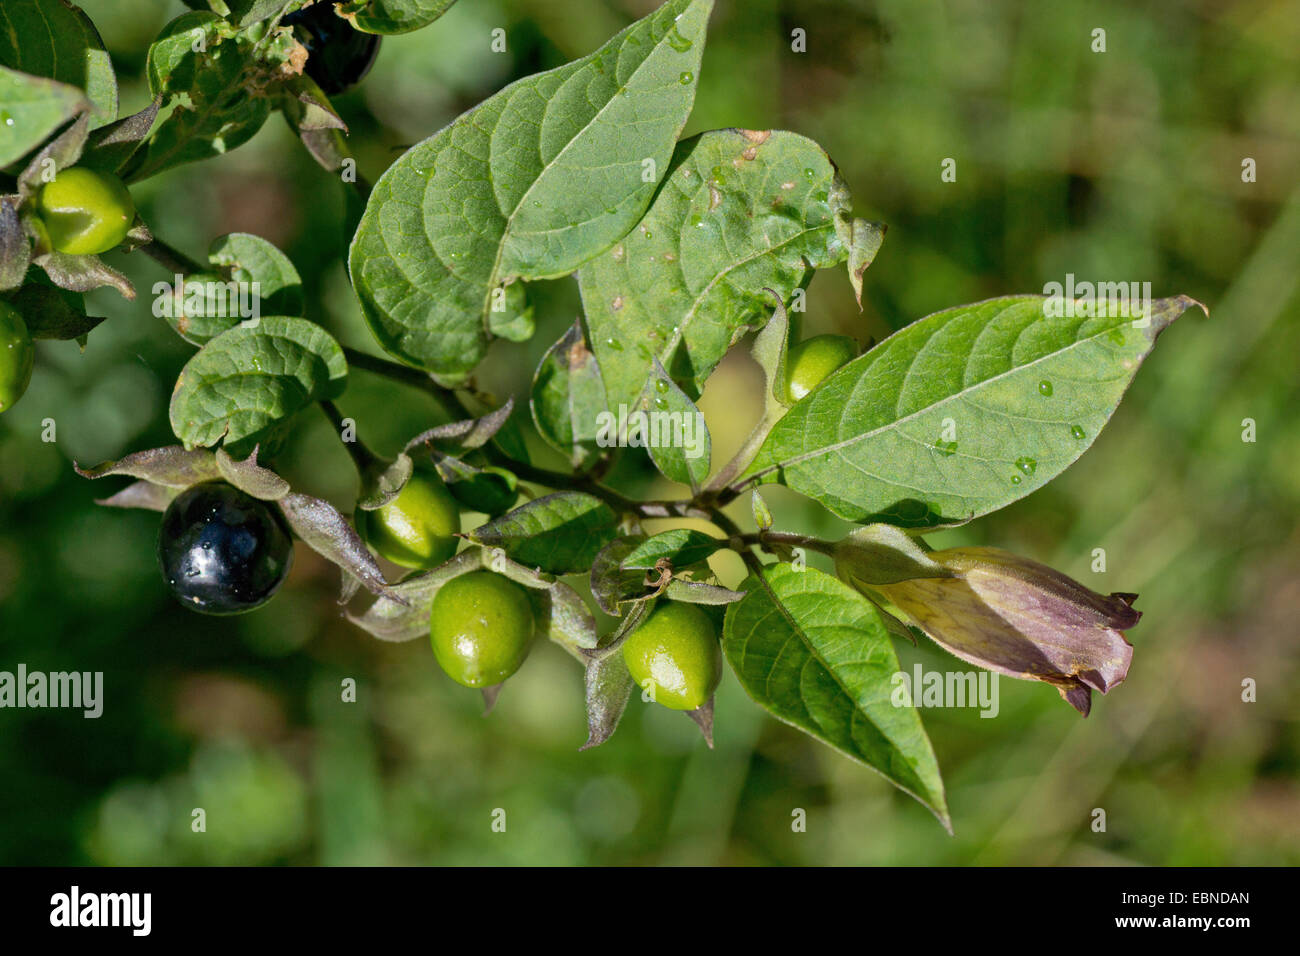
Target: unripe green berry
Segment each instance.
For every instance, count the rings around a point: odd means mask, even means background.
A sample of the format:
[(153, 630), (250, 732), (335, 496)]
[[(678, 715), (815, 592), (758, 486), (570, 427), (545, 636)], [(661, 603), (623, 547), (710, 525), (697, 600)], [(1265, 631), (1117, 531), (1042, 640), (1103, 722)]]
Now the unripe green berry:
[(380, 556), (403, 567), (422, 570), (436, 567), (454, 555), (459, 543), (455, 536), (460, 530), (460, 516), (457, 504), (443, 483), (435, 475), (416, 470), (393, 501), (375, 510), (358, 510), (356, 517), (358, 531), (370, 547)]
[(130, 193), (119, 178), (84, 167), (73, 167), (58, 172), (53, 180), (45, 184), (36, 197), (36, 210), (56, 251), (72, 255), (96, 255), (112, 249), (125, 239), (133, 224), (136, 212)]
[(453, 680), (467, 687), (484, 688), (501, 683), (517, 671), (527, 657), (534, 633), (534, 620), (531, 605), (523, 587), (497, 574), (487, 571), (475, 571), (455, 578), (443, 585), (433, 598), (430, 622), (431, 643), (438, 663)]
[(721, 678), (722, 660), (715, 627), (708, 615), (693, 604), (672, 602), (659, 604), (646, 621), (625, 640), (622, 646), (624, 659), (635, 682), (644, 690), (650, 692), (657, 703), (674, 710), (695, 710), (707, 702), (715, 691)]
[(35, 350), (25, 322), (20, 313), (9, 305), (0, 302), (0, 412), (6, 411), (22, 397), (29, 384), (34, 364)]
[(846, 336), (825, 334), (812, 337), (796, 344), (788, 352), (785, 368), (785, 394), (788, 402), (792, 404), (800, 400), (828, 376), (857, 356), (857, 346), (853, 339)]

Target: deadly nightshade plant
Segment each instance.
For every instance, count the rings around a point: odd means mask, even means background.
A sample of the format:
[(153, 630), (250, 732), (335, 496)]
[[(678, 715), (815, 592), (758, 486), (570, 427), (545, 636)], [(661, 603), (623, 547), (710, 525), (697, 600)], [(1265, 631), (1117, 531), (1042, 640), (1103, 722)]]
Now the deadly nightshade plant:
[[(1051, 683), (1080, 714), (1126, 678), (1133, 650), (1123, 635), (1138, 619), (1132, 594), (1099, 595), (1042, 564), (987, 547), (930, 551), (921, 534), (962, 524), (1015, 502), (1062, 473), (1095, 441), (1160, 333), (1195, 302), (1182, 296), (1149, 303), (1054, 302), (1028, 294), (958, 306), (918, 320), (863, 353), (843, 337), (793, 344), (787, 311), (818, 270), (844, 267), (860, 302), (864, 275), (884, 237), (884, 226), (854, 217), (849, 186), (818, 144), (792, 131), (719, 129), (679, 140), (694, 100), (712, 0), (671, 0), (585, 57), (509, 85), (404, 153), (370, 186), (356, 175), (344, 125), (325, 93), (360, 79), (381, 36), (433, 24), (452, 0), (359, 0), (305, 10), (306, 0), (188, 0), (192, 10), (167, 25), (148, 51), (149, 107), (119, 118), (115, 74), (91, 21), (65, 0), (12, 0), (0, 8), (0, 318), (0, 410), (19, 401), (31, 371), (31, 338), (88, 340), (83, 293), (107, 285), (132, 298), (132, 285), (97, 256), (112, 246), (147, 253), (189, 285), (156, 296), (155, 313), (196, 349), (177, 377), (169, 414), (177, 443), (79, 471), (135, 479), (101, 504), (167, 512), (159, 546), (172, 588), (196, 610), (234, 611), (267, 601), (287, 571), (289, 534), (340, 567), (347, 618), (380, 641), (428, 641), (451, 676), (493, 700), (540, 634), (559, 644), (584, 667), (590, 748), (608, 740), (637, 687), (690, 715), (710, 742), (721, 660), (762, 708), (885, 776), (950, 825), (938, 764), (916, 708), (891, 701), (896, 639), (911, 637), (908, 621), (959, 658), (1006, 675)], [(351, 282), (376, 345), (388, 358), (344, 348), (310, 315), (293, 262), (266, 240), (240, 233), (215, 238), (204, 262), (179, 254), (135, 218), (128, 187), (174, 166), (218, 156), (247, 140), (277, 111), (358, 203), (349, 259)], [(575, 275), (584, 314), (541, 358), (529, 394), (497, 405), (474, 389), (473, 372), (495, 341), (507, 349), (535, 333), (528, 282)], [(391, 378), (395, 403), (408, 388), (434, 395), (448, 413), (389, 459), (369, 450), (338, 411), (354, 367)], [(758, 424), (737, 457), (716, 467), (696, 399), (724, 355), (746, 340), (766, 378)], [(359, 474), (354, 514), (291, 488), (273, 462), (312, 405), (333, 420)], [(862, 528), (835, 544), (777, 527), (760, 489), (781, 483)], [(688, 495), (641, 501), (606, 479), (618, 454), (645, 460)], [(177, 568), (204, 565), (201, 537), (212, 523), (223, 555), (265, 546), (267, 567), (211, 568), (200, 601)], [(723, 549), (740, 553), (749, 574), (735, 589), (721, 584), (708, 560)], [(51, 234), (50, 214), (107, 224), (84, 243)], [(682, 527), (648, 534), (643, 520), (704, 519), (717, 533)], [(745, 531), (724, 508), (749, 501), (756, 530)], [(509, 617), (509, 642), (495, 642), (483, 620)], [(807, 551), (833, 558), (833, 572), (806, 565)], [(557, 469), (533, 461), (539, 442), (550, 446)], [(192, 508), (196, 500), (224, 503), (221, 513)]]

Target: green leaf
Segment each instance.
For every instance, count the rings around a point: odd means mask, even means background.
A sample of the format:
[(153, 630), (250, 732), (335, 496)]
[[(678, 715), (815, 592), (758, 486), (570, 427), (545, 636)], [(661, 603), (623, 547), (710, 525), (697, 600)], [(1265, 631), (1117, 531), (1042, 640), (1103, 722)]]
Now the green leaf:
[(0, 66), (0, 137), (0, 167), (7, 166), (38, 147), (66, 122), (88, 107), (84, 93), (75, 87), (38, 77), (31, 76)]
[[(230, 20), (242, 27), (247, 27), (268, 19), (278, 14), (290, 12), (304, 6), (309, 0), (218, 0), (227, 6)], [(323, 0), (324, 3), (332, 0)]]
[(232, 233), (213, 241), (208, 258), (214, 268), (212, 272), (197, 273), (155, 286), (156, 314), (161, 314), (183, 338), (197, 345), (202, 345), (241, 322), (264, 314), (300, 316), (305, 308), (300, 276), (286, 255), (267, 240), (247, 233)]
[[(0, 8), (0, 64), (9, 68), (60, 82), (83, 90), (91, 105), (91, 125), (94, 129), (117, 119), (118, 92), (115, 74), (101, 38), (90, 19), (81, 9), (65, 0), (7, 0)], [(0, 94), (0, 99), (12, 113), (9, 97)]]
[(390, 35), (410, 32), (423, 27), (437, 20), (454, 4), (455, 0), (352, 0), (336, 7), (337, 12), (352, 21), (357, 30), (370, 33)]
[(539, 434), (553, 447), (566, 456), (575, 469), (582, 469), (600, 455), (596, 440), (598, 417), (605, 408), (605, 397), (599, 367), (585, 339), (580, 321), (576, 323), (545, 353), (534, 375), (531, 393), (531, 412)]
[(181, 372), (171, 399), (170, 414), (173, 431), (188, 447), (211, 446), (225, 438), (225, 446), (235, 454), (247, 449), (287, 418), (315, 401), (337, 397), (345, 387), (347, 366), (340, 346), (324, 329), (305, 319), (276, 316), (263, 318), (255, 324), (237, 326), (213, 339), (191, 358)]
[(10, 304), (23, 316), (32, 339), (74, 340), (81, 339), (102, 322), (105, 318), (88, 316), (85, 311), (84, 301), (81, 295), (60, 290), (52, 286), (28, 283), (13, 296)]
[(648, 570), (654, 569), (660, 560), (665, 560), (677, 571), (701, 562), (726, 544), (722, 541), (698, 530), (681, 528), (659, 533), (642, 542), (622, 559), (621, 567), (625, 569)]
[[(182, 15), (167, 25), (150, 49), (147, 68), (152, 92), (176, 103), (169, 114), (159, 123), (129, 172), (129, 179), (135, 182), (177, 165), (224, 154), (249, 140), (261, 127), (270, 113), (272, 99), (255, 88), (270, 82), (286, 53), (278, 44), (258, 47), (246, 33), (229, 35), (230, 26), (211, 13), (194, 12)], [(204, 50), (193, 49), (200, 37)]]
[(750, 476), (780, 482), (852, 521), (879, 521), (911, 527), (952, 526), (993, 511), (1031, 493), (1066, 469), (1086, 450), (1109, 419), (1159, 333), (1195, 302), (1184, 296), (1154, 301), (1144, 328), (1127, 316), (1050, 317), (1043, 296), (1014, 296), (949, 309), (917, 321), (834, 373), (786, 413), (773, 429), (749, 470)]
[(894, 706), (891, 681), (900, 668), (885, 625), (874, 606), (856, 591), (827, 574), (811, 568), (800, 571), (787, 564), (772, 565), (745, 581), (746, 597), (729, 607), (724, 623), (723, 650), (748, 695), (777, 718), (796, 727), (876, 771), (929, 808), (947, 828), (951, 828), (936, 757), (914, 706)]
[(692, 103), (711, 0), (672, 0), (618, 34), (597, 52), (556, 69), (515, 82), (407, 152), (383, 174), (373, 190), (350, 250), (350, 272), (367, 321), (381, 346), (401, 360), (451, 379), (464, 378), (485, 355), (491, 326), (503, 327), (512, 316), (492, 312), (513, 280), (563, 276), (613, 244), (639, 220), (665, 170)]
[(728, 348), (749, 329), (763, 325), (774, 304), (767, 287), (783, 300), (808, 282), (813, 271), (847, 261), (852, 240), (859, 242), (858, 257), (868, 256), (861, 243), (879, 242), (880, 229), (850, 219), (848, 193), (826, 153), (812, 140), (784, 131), (717, 130), (680, 142), (667, 177), (643, 219), (622, 241), (578, 271), (587, 327), (604, 379), (609, 409), (635, 403), (652, 374), (656, 358), (691, 398), (698, 397), (706, 379)]
[(541, 497), (486, 523), (469, 534), (470, 540), (487, 547), (499, 547), (512, 559), (524, 565), (554, 574), (576, 573), (590, 568), (596, 554), (616, 536), (617, 517), (606, 503), (588, 493), (565, 491)]
[(616, 617), (622, 616), (623, 612), (621, 605), (630, 601), (642, 601), (658, 592), (649, 590), (644, 570), (625, 570), (622, 565), (625, 558), (635, 550), (644, 538), (629, 536), (621, 536), (613, 539), (593, 557), (589, 579), (589, 587), (598, 607), (607, 614)]
[(120, 175), (140, 145), (149, 136), (163, 100), (160, 96), (155, 98), (144, 109), (98, 129), (89, 137), (85, 155), (81, 158), (80, 165), (97, 170)]
[[(694, 495), (708, 474), (711, 462), (711, 438), (703, 416), (691, 399), (670, 377), (656, 356), (653, 362), (650, 378), (636, 403), (645, 416), (641, 421), (649, 430), (643, 440), (649, 454), (659, 471), (669, 479), (690, 486)], [(636, 426), (629, 426), (628, 444), (636, 446), (632, 433)]]

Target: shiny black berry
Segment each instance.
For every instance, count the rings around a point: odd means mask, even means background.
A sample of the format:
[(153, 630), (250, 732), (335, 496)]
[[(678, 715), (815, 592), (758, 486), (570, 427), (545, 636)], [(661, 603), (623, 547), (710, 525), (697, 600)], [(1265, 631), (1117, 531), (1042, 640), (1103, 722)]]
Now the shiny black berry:
[(335, 14), (333, 2), (319, 2), (284, 17), (281, 24), (294, 27), (294, 34), (308, 51), (305, 73), (320, 86), (323, 92), (330, 95), (340, 93), (355, 85), (368, 73), (377, 55), (381, 38), (377, 35), (358, 31), (345, 19)]
[(286, 577), (292, 564), (293, 542), (284, 518), (274, 506), (254, 498), (221, 481), (198, 484), (184, 491), (170, 504), (163, 517), (157, 550), (163, 575), (174, 595), (193, 610), (215, 615), (234, 614), (251, 610), (269, 601)]

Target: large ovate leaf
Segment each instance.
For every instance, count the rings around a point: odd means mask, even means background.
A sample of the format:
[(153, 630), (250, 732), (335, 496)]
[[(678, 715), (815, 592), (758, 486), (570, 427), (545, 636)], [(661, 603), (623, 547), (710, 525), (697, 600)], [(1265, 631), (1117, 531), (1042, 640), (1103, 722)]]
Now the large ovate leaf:
[[(66, 0), (6, 0), (0, 7), (0, 65), (76, 87), (84, 91), (89, 102), (92, 129), (117, 119), (118, 93), (116, 77), (102, 40), (90, 19), (80, 8)], [(9, 106), (8, 98), (0, 95), (0, 101)]]
[(83, 92), (75, 87), (40, 77), (32, 76), (0, 66), (0, 167), (7, 166), (38, 147), (63, 124), (87, 108), (87, 101)]
[(346, 386), (347, 366), (340, 346), (323, 328), (305, 319), (276, 316), (233, 328), (213, 339), (189, 360), (178, 378), (171, 400), (170, 417), (174, 433), (189, 447), (214, 445), (224, 437), (226, 448), (246, 449), (296, 412), (315, 401), (337, 397)]
[(670, 171), (646, 215), (623, 240), (578, 271), (587, 326), (604, 381), (609, 409), (634, 405), (651, 376), (656, 358), (690, 397), (698, 397), (705, 380), (731, 344), (750, 329), (763, 323), (776, 303), (765, 288), (773, 289), (783, 301), (809, 281), (812, 271), (851, 260), (864, 269), (880, 243), (882, 229), (851, 218), (848, 191), (825, 152), (813, 141), (785, 131), (717, 130), (679, 143)]
[(456, 0), (351, 0), (336, 7), (337, 12), (351, 21), (357, 30), (370, 33), (389, 35), (406, 33), (423, 27), (438, 19), (454, 4)]
[(745, 582), (746, 597), (729, 607), (724, 624), (722, 649), (747, 693), (770, 713), (871, 768), (929, 808), (950, 829), (943, 785), (931, 743), (913, 706), (896, 706), (891, 697), (899, 663), (880, 613), (866, 598), (834, 577), (811, 568), (799, 570), (788, 564), (771, 565)]
[(1183, 296), (1151, 302), (1149, 320), (1120, 315), (1057, 317), (1043, 296), (1014, 296), (953, 308), (914, 322), (829, 377), (798, 403), (776, 424), (749, 470), (749, 476), (782, 483), (848, 519), (925, 527), (957, 524), (1001, 508), (1042, 486), (1071, 465), (1093, 442), (1114, 411), (1159, 333), (1195, 302)]
[(541, 497), (486, 523), (469, 534), (471, 540), (484, 546), (500, 548), (515, 562), (553, 574), (566, 574), (589, 570), (597, 553), (616, 536), (617, 517), (610, 507), (598, 498), (582, 492), (563, 491)]
[(507, 328), (522, 299), (506, 293), (513, 281), (565, 275), (612, 245), (640, 219), (662, 177), (691, 106), (711, 0), (672, 0), (618, 34), (597, 52), (556, 69), (515, 82), (407, 152), (385, 172), (374, 188), (350, 251), (350, 272), (367, 321), (381, 346), (401, 360), (451, 379), (465, 377), (484, 356), (492, 328)]

